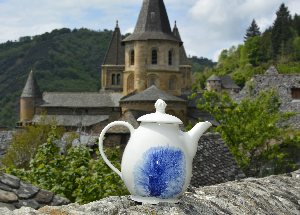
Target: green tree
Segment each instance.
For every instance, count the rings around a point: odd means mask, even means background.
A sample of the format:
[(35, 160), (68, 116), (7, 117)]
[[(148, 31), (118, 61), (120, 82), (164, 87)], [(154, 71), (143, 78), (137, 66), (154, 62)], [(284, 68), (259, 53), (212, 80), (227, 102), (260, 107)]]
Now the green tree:
[(197, 107), (202, 110), (209, 112), (219, 124), (216, 129), (220, 133), (235, 157), (239, 165), (248, 176), (257, 176), (263, 164), (264, 159), (271, 148), (271, 141), (281, 141), (282, 128), (277, 127), (278, 122), (288, 118), (289, 114), (284, 114), (279, 111), (279, 107), (280, 103), (277, 94), (273, 91), (268, 92), (262, 92), (254, 98), (248, 98), (244, 99), (239, 103), (237, 103), (230, 98), (228, 94), (220, 94), (213, 92), (204, 92), (202, 98), (200, 99)]
[(272, 39), (271, 37), (272, 43), (273, 53), (275, 57), (278, 55), (283, 53), (285, 48), (286, 48), (288, 40), (292, 38), (291, 23), (291, 16), (289, 11), (287, 7), (282, 2), (279, 9), (276, 13), (276, 18), (273, 25), (272, 30)]
[(251, 23), (251, 24), (246, 31), (246, 33), (244, 37), (244, 41), (246, 42), (249, 38), (254, 38), (252, 37), (260, 36), (261, 34), (260, 29), (255, 20), (254, 18)]

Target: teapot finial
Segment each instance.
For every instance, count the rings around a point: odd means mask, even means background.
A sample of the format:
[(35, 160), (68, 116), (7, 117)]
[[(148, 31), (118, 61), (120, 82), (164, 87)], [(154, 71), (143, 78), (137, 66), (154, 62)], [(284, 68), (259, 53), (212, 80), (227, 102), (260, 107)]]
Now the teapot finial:
[(167, 105), (162, 99), (158, 99), (155, 104), (156, 112), (163, 113), (164, 115), (165, 111)]

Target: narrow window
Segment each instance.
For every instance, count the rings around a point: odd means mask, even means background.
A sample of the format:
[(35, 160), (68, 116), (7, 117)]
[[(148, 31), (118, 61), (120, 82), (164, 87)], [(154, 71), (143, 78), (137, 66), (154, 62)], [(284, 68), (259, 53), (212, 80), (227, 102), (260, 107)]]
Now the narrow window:
[(135, 50), (131, 50), (130, 53), (130, 65), (134, 65), (135, 61), (134, 56), (135, 58), (134, 51)]
[(298, 100), (300, 100), (300, 88), (292, 88), (291, 90), (292, 94), (292, 98)]
[(112, 73), (111, 80), (112, 85), (116, 85), (116, 76), (117, 75), (113, 74)]
[(172, 50), (169, 50), (168, 55), (168, 64), (171, 65), (173, 64), (173, 54)]
[(157, 51), (158, 50), (154, 49), (152, 51), (152, 64), (156, 65), (157, 63), (157, 58), (158, 56)]
[(119, 74), (117, 74), (117, 85), (121, 85), (121, 75)]
[(170, 78), (169, 81), (169, 90), (176, 90), (176, 86), (177, 82), (176, 84), (177, 80), (175, 76), (174, 76)]

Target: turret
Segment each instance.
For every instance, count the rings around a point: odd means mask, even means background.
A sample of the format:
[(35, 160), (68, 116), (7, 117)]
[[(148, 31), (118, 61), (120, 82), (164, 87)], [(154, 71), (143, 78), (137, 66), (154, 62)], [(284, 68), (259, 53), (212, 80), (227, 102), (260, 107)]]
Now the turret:
[[(183, 91), (187, 90), (188, 92), (192, 87), (192, 67), (188, 59), (185, 49), (184, 45), (182, 45), (179, 50), (179, 68), (182, 75), (181, 82), (182, 80), (181, 86), (181, 90)], [(179, 31), (176, 21), (175, 22), (173, 30), (173, 34), (177, 39), (181, 41), (181, 37)]]
[(153, 85), (173, 95), (180, 95), (180, 83), (181, 75), (179, 69), (179, 49), (182, 44), (181, 40), (174, 36), (170, 26), (169, 20), (163, 0), (144, 0), (134, 32), (122, 41), (125, 46), (125, 66), (123, 92), (126, 95), (134, 91), (141, 92)]
[(42, 95), (40, 91), (34, 75), (33, 71), (31, 71), (28, 77), (24, 88), (20, 98), (20, 121), (22, 126), (23, 126), (31, 122), (34, 116), (36, 107), (41, 101), (42, 99)]
[(123, 82), (124, 60), (124, 46), (121, 45), (122, 37), (120, 29), (117, 20), (116, 25), (116, 26), (114, 31), (107, 51), (103, 62), (101, 74), (101, 86), (103, 90), (110, 90), (118, 92), (122, 91), (123, 87)]

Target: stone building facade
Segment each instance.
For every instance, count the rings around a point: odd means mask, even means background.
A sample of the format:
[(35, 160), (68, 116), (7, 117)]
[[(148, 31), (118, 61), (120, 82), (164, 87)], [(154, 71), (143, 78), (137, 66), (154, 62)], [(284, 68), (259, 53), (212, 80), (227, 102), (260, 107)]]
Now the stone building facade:
[(41, 93), (34, 77), (34, 73), (30, 72), (20, 100), (20, 119), (19, 126), (25, 126), (32, 123), (39, 123), (44, 117), (47, 120), (55, 119), (58, 124), (72, 129), (80, 127), (84, 127), (90, 130), (101, 129), (105, 124), (118, 119), (128, 110), (135, 110), (147, 112), (153, 111), (153, 107), (156, 100), (160, 98), (165, 99), (168, 105), (168, 112), (178, 117), (185, 122), (187, 121), (188, 103), (185, 95), (191, 90), (192, 82), (191, 66), (188, 61), (187, 57), (176, 22), (172, 31), (169, 20), (163, 0), (144, 0), (137, 22), (134, 32), (126, 38), (122, 38), (121, 31), (118, 22), (113, 33), (101, 70), (101, 78), (100, 82), (102, 88), (100, 92), (90, 93), (83, 92), (77, 93), (62, 92), (54, 93), (49, 92)]
[(289, 125), (295, 128), (300, 129), (300, 74), (280, 74), (274, 66), (271, 66), (264, 74), (260, 75), (255, 75), (250, 82), (248, 86), (247, 86), (236, 96), (236, 100), (240, 100), (245, 97), (248, 96), (250, 92), (255, 95), (256, 94), (263, 90), (270, 89), (277, 91), (280, 99), (281, 104), (280, 109), (283, 112), (294, 112), (296, 115), (291, 118), (288, 122), (288, 126)]

